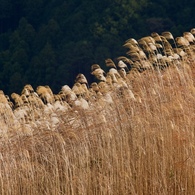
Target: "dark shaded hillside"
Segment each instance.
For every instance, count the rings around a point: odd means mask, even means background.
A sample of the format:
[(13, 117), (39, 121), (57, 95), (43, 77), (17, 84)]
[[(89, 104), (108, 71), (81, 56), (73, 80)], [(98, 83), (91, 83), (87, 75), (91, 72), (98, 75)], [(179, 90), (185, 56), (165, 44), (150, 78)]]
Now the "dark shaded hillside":
[(30, 0), (26, 1), (20, 0), (16, 1), (10, 0), (0, 0), (0, 87), (7, 94), (14, 92), (20, 92), (25, 83), (29, 83), (35, 86), (47, 84), (52, 88), (54, 92), (58, 92), (60, 87), (65, 84), (72, 85), (75, 75), (80, 72), (84, 73), (90, 80), (91, 78), (89, 70), (92, 63), (98, 63), (102, 66), (105, 66), (104, 61), (107, 58), (113, 58), (125, 53), (121, 46), (127, 38), (131, 37), (138, 38), (149, 34), (154, 31), (161, 33), (166, 30), (173, 32), (175, 36), (180, 35), (184, 30), (193, 28), (195, 19), (194, 13), (195, 1), (180, 1), (175, 2), (168, 0), (162, 2), (156, 1), (142, 0), (138, 2), (122, 0), (120, 1), (116, 0), (112, 1), (107, 0), (103, 2), (86, 0), (82, 1), (78, 0), (71, 1), (53, 0), (49, 1), (41, 0)]

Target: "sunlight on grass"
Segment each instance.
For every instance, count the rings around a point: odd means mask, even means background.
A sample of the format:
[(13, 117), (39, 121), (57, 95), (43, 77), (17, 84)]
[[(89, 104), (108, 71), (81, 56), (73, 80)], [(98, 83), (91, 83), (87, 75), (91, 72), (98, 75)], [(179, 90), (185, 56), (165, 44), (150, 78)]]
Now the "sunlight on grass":
[[(195, 114), (195, 103), (194, 68), (195, 64), (185, 64), (180, 68), (172, 66), (162, 71), (148, 71), (136, 76), (132, 81), (127, 82), (136, 97), (136, 101), (128, 98), (124, 92), (120, 93), (113, 91), (112, 96), (115, 104), (106, 105), (103, 110), (100, 107), (93, 111), (78, 111), (76, 114), (71, 112), (65, 116), (61, 116), (62, 121), (56, 131), (50, 131), (46, 130), (40, 126), (31, 136), (24, 136), (16, 134), (11, 137), (1, 138), (0, 157), (0, 194), (67, 194), (98, 194), (107, 195), (112, 194), (125, 195), (158, 194), (163, 195), (172, 194), (176, 195), (181, 194), (193, 194), (195, 190)], [(78, 118), (72, 122), (67, 121), (72, 118)]]

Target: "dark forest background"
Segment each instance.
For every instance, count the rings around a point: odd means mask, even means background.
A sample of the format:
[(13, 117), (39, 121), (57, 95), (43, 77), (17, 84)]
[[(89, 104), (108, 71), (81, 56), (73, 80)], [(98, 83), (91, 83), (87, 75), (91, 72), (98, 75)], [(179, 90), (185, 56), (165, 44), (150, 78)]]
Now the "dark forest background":
[(25, 0), (0, 0), (0, 88), (7, 94), (14, 92), (20, 93), (25, 84), (30, 84), (35, 88), (39, 85), (49, 85), (56, 94), (63, 85), (67, 84), (71, 86), (74, 82), (75, 76), (79, 73), (84, 73), (91, 83), (90, 66), (94, 63), (98, 63), (104, 68), (105, 64), (104, 61), (107, 57), (114, 59), (121, 55), (125, 55), (125, 51), (122, 46), (127, 39), (131, 37), (137, 39), (149, 35), (153, 31), (160, 33), (167, 30), (172, 32), (174, 36), (180, 36), (184, 31), (188, 31), (195, 26), (195, 0), (179, 0), (175, 1), (171, 0), (106, 0), (102, 1), (98, 0)]

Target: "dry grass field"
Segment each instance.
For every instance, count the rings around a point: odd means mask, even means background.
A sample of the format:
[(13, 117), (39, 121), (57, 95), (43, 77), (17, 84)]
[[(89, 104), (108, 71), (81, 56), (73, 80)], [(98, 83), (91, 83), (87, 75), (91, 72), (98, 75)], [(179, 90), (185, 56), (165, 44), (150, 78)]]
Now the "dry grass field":
[(91, 110), (72, 112), (60, 116), (62, 122), (60, 123), (55, 131), (50, 131), (41, 126), (34, 131), (32, 135), (23, 135), (15, 133), (10, 136), (1, 138), (0, 155), (0, 195), (59, 195), (63, 194), (68, 195), (182, 195), (193, 195), (195, 191), (195, 65), (193, 61), (191, 62), (184, 62), (179, 66), (171, 66), (161, 71), (153, 70), (146, 71), (132, 75), (128, 82), (129, 87), (135, 95), (136, 101), (129, 98), (129, 96), (123, 92), (119, 93), (114, 91), (111, 93), (115, 104), (106, 104), (99, 108)]
[[(46, 104), (48, 116), (41, 114), (32, 109), (29, 113), (32, 118), (27, 122), (31, 122), (28, 128), (15, 122), (11, 107), (5, 104), (7, 100), (1, 90), (0, 129), (0, 195), (7, 195), (194, 195), (195, 189), (195, 78), (194, 37), (187, 34), (191, 40), (176, 39), (178, 45), (184, 46), (187, 58), (179, 51), (181, 56), (178, 61), (178, 55), (168, 56), (163, 56), (158, 53), (158, 61), (168, 60), (162, 67), (168, 62), (169, 66), (163, 68), (149, 68), (142, 72), (132, 70), (124, 80), (119, 76), (116, 86), (110, 92), (102, 87), (102, 94), (97, 93), (90, 106), (85, 109), (69, 109), (65, 112), (50, 112)], [(149, 67), (145, 54), (131, 38), (126, 44), (132, 50), (128, 53), (135, 60), (134, 67), (141, 61), (140, 65)], [(155, 35), (164, 45), (166, 54), (175, 54), (169, 43), (160, 37)], [(146, 37), (140, 43), (150, 54), (152, 43), (151, 38)], [(93, 70), (94, 75), (104, 78), (101, 69)], [(165, 32), (166, 39), (170, 39), (170, 33)], [(99, 83), (101, 87), (109, 80), (109, 76), (105, 82)], [(51, 118), (53, 126), (48, 122), (47, 117)], [(114, 68), (110, 74), (111, 79), (111, 73), (118, 72)], [(155, 56), (149, 55), (153, 61)], [(156, 48), (151, 53), (158, 52)], [(22, 108), (18, 114), (22, 114)], [(102, 75), (98, 75), (100, 71)]]

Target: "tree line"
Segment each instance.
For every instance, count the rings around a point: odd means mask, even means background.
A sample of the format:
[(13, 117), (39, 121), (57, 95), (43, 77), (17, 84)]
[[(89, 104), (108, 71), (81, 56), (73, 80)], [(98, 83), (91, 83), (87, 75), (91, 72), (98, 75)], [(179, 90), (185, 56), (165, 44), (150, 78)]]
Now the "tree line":
[(195, 15), (194, 16), (195, 1), (180, 0), (176, 1), (167, 0), (163, 1), (157, 0), (111, 0), (106, 0), (102, 2), (95, 0), (94, 1), (88, 0), (52, 0), (48, 1), (44, 0), (0, 0), (0, 88), (7, 94), (14, 92), (20, 93), (24, 85), (28, 83), (35, 87), (39, 85), (49, 85), (54, 92), (58, 92), (63, 84), (67, 84), (71, 86), (74, 82), (75, 76), (79, 73), (83, 73), (91, 82), (90, 67), (93, 63), (98, 63), (105, 69), (104, 59), (109, 58), (114, 59), (121, 55), (125, 55), (125, 51), (122, 45), (128, 38), (132, 37), (136, 39), (149, 35), (154, 31), (160, 33), (167, 30), (172, 32), (175, 36), (179, 36), (185, 31), (189, 30), (194, 27)]

